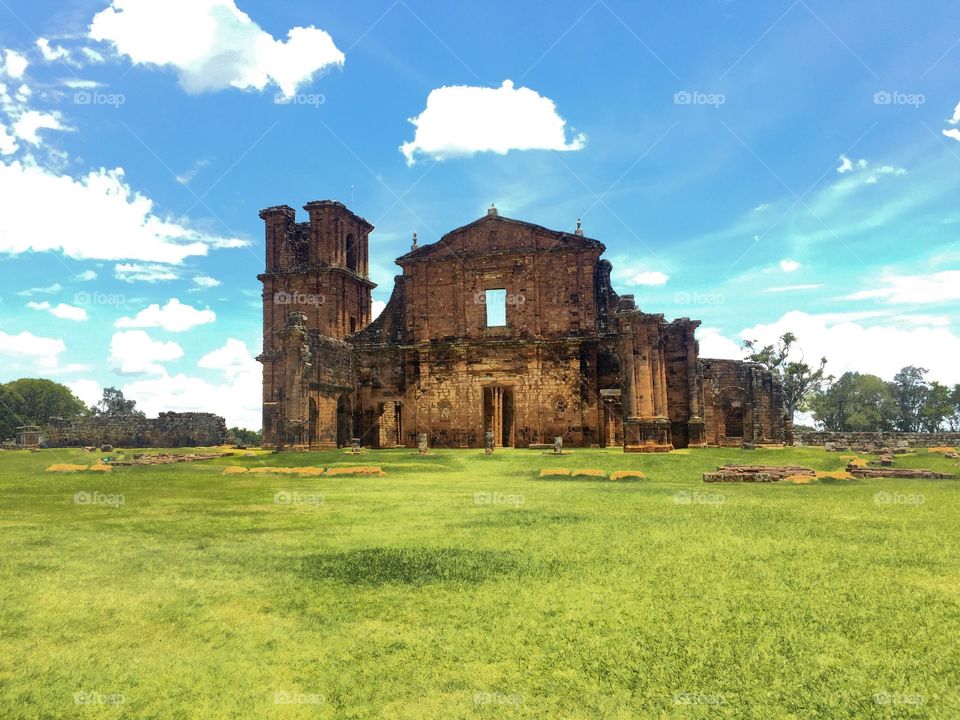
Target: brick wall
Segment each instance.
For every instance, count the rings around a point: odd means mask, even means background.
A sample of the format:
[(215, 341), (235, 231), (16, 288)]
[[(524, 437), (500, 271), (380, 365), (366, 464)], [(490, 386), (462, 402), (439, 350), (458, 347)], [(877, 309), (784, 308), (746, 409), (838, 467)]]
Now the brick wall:
[(154, 418), (143, 418), (136, 416), (98, 416), (67, 422), (51, 421), (47, 432), (48, 444), (57, 447), (77, 447), (109, 444), (118, 447), (188, 447), (220, 445), (226, 441), (227, 430), (224, 418), (208, 413), (185, 413), (165, 412)]
[(895, 432), (824, 432), (800, 432), (796, 434), (795, 442), (799, 445), (814, 446), (822, 446), (828, 443), (832, 443), (843, 446), (857, 447), (862, 446), (893, 447), (904, 444), (910, 447), (955, 447), (960, 446), (960, 433), (917, 433)]

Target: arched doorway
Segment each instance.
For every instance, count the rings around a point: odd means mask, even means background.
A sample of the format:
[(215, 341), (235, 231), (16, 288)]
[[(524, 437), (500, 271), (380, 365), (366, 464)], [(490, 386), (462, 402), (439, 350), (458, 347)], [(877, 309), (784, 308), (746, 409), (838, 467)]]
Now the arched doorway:
[(351, 445), (353, 420), (352, 399), (349, 393), (342, 393), (337, 400), (337, 443), (338, 447), (346, 447)]

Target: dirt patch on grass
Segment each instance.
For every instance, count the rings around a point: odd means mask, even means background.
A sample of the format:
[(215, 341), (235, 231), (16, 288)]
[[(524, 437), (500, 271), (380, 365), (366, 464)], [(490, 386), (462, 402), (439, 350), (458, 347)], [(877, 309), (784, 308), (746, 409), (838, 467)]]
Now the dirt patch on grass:
[(99, 463), (91, 466), (72, 464), (56, 464), (51, 466), (46, 469), (47, 472), (56, 472), (60, 473), (69, 472), (82, 472), (86, 471), (97, 472), (109, 472), (113, 470), (112, 466)]
[(628, 481), (641, 480), (646, 478), (645, 472), (637, 471), (615, 471), (610, 476), (610, 480), (615, 481), (627, 480)]

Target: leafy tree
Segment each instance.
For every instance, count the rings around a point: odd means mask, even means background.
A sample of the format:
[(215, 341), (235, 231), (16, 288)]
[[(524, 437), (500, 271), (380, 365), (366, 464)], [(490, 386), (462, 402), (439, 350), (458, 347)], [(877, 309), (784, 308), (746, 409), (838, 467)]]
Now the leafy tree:
[(825, 367), (828, 360), (824, 357), (820, 359), (818, 366), (812, 367), (803, 361), (802, 354), (799, 361), (790, 360), (790, 356), (794, 352), (797, 338), (793, 333), (787, 332), (779, 338), (777, 344), (760, 347), (756, 340), (747, 340), (744, 344), (745, 349), (752, 351), (746, 359), (765, 365), (781, 381), (788, 412), (791, 419), (796, 411), (805, 408), (807, 399), (821, 388), (825, 378)]
[(248, 446), (258, 446), (262, 444), (262, 432), (237, 427), (229, 428), (228, 435), (235, 439), (237, 443)]
[(945, 422), (952, 416), (956, 408), (952, 400), (950, 388), (935, 381), (929, 385), (923, 405), (920, 411), (920, 427), (923, 432), (937, 432), (942, 430)]
[(126, 399), (121, 390), (113, 387), (104, 388), (102, 399), (92, 408), (92, 412), (96, 415), (100, 416), (105, 415), (131, 415), (143, 417), (144, 413), (136, 410), (136, 401)]
[(893, 384), (898, 406), (898, 416), (895, 423), (896, 429), (903, 432), (920, 432), (923, 425), (923, 409), (928, 399), (930, 387), (925, 378), (928, 369), (914, 366), (906, 366), (895, 375)]
[(876, 376), (854, 372), (847, 372), (821, 392), (816, 393), (811, 399), (809, 403), (814, 412), (814, 418), (828, 430), (837, 431), (885, 431), (893, 429), (898, 413), (898, 408), (892, 385)]
[(50, 417), (76, 418), (86, 413), (86, 406), (68, 387), (47, 379), (22, 378), (0, 385), (0, 438), (14, 437), (18, 426), (31, 425), (47, 426)]

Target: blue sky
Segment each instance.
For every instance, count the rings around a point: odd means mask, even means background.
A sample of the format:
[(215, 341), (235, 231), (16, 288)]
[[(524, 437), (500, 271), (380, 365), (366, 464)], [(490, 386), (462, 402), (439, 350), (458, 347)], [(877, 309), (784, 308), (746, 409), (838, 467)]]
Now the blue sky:
[(854, 367), (888, 377), (908, 362), (923, 365), (942, 382), (960, 382), (960, 242), (960, 4), (932, 3), (922, 9), (898, 2), (738, 1), (643, 3), (618, 1), (534, 3), (442, 3), (411, 0), (346, 3), (121, 0), (49, 3), (4, 1), (0, 19), (0, 380), (39, 375), (56, 378), (91, 401), (105, 385), (121, 386), (148, 411), (208, 409), (255, 428), (259, 412), (260, 285), (263, 251), (260, 207), (337, 198), (376, 225), (370, 252), (376, 299), (385, 302), (413, 231), (426, 243), (478, 217), (494, 201), (502, 214), (568, 230), (582, 217), (586, 233), (605, 242), (619, 292), (633, 292), (644, 310), (701, 319), (702, 355), (737, 357), (743, 337), (767, 340), (792, 329), (808, 357), (826, 354), (835, 374)]

